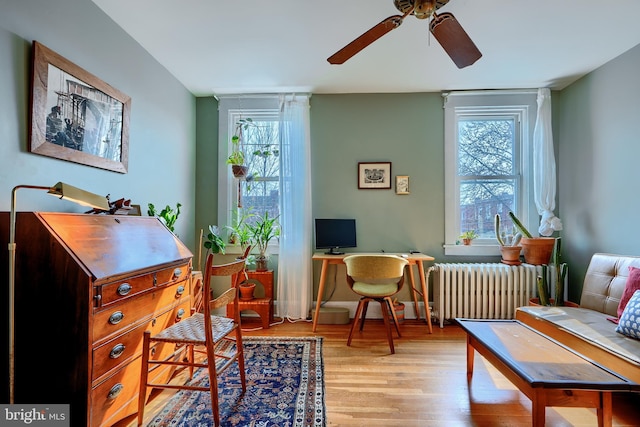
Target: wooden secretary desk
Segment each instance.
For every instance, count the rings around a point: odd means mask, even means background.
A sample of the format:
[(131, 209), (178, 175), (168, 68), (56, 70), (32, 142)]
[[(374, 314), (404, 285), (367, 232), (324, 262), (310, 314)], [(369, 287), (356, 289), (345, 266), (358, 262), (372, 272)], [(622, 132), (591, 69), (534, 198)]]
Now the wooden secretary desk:
[[(16, 224), (15, 343), (15, 403), (70, 404), (72, 426), (96, 426), (109, 425), (136, 412), (140, 372), (140, 358), (143, 332), (148, 329), (155, 333), (190, 314), (190, 281), (192, 266), (192, 255), (185, 245), (156, 218), (118, 215), (94, 215), (59, 213), (19, 212)], [(3, 240), (8, 236), (9, 214), (2, 213), (0, 229)], [(165, 355), (171, 353), (175, 348), (156, 348)], [(155, 375), (170, 375), (166, 370)]]

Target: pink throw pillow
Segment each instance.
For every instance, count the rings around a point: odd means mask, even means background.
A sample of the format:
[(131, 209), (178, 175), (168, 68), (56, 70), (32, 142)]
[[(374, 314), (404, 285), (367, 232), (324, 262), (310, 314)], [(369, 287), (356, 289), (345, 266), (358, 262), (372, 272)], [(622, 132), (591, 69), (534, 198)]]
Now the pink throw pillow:
[(621, 316), (627, 304), (633, 295), (636, 290), (640, 290), (640, 268), (629, 266), (629, 275), (627, 280), (625, 289), (623, 292), (617, 311), (618, 319)]

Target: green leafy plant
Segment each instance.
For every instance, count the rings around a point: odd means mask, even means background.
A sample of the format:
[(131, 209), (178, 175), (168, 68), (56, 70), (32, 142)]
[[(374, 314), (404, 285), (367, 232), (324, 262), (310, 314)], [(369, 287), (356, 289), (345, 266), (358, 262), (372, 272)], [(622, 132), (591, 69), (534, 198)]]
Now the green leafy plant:
[(476, 231), (474, 230), (469, 230), (464, 232), (458, 237), (462, 239), (467, 239), (472, 240), (478, 238), (478, 235)]
[(259, 254), (259, 258), (265, 258), (269, 242), (274, 238), (278, 237), (280, 233), (280, 229), (277, 220), (278, 217), (269, 217), (268, 211), (265, 211), (264, 215), (259, 217), (254, 223), (248, 225), (251, 236), (251, 239), (258, 249)]
[(252, 118), (248, 118), (244, 119), (240, 119), (236, 124), (235, 132), (231, 139), (232, 149), (231, 153), (227, 159), (225, 163), (232, 165), (243, 165), (245, 161), (245, 157), (242, 145), (243, 139), (243, 131), (247, 130), (249, 126), (253, 126), (254, 124)]
[(225, 227), (231, 232), (229, 241), (233, 240), (240, 245), (243, 252), (252, 242), (252, 233), (250, 228), (246, 220), (256, 215), (248, 211), (244, 211), (237, 220), (234, 220), (234, 225)]
[(226, 244), (219, 231), (219, 227), (215, 225), (208, 225), (209, 232), (206, 237), (207, 240), (202, 244), (207, 250), (207, 254), (212, 253), (216, 254), (218, 253), (225, 254), (225, 250)]
[(176, 209), (171, 208), (168, 204), (164, 209), (158, 212), (153, 204), (149, 202), (148, 207), (148, 216), (157, 216), (167, 227), (170, 231), (174, 232), (174, 227), (180, 213), (181, 204), (177, 202)]

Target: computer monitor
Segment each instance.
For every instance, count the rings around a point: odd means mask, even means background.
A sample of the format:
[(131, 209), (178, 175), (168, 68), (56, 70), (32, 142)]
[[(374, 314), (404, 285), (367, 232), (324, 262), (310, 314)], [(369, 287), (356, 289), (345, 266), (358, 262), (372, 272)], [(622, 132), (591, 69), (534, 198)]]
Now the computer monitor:
[(315, 221), (315, 236), (317, 249), (329, 249), (325, 254), (332, 254), (337, 255), (344, 253), (339, 250), (342, 248), (352, 248), (357, 246), (356, 241), (356, 226), (355, 219), (317, 219)]

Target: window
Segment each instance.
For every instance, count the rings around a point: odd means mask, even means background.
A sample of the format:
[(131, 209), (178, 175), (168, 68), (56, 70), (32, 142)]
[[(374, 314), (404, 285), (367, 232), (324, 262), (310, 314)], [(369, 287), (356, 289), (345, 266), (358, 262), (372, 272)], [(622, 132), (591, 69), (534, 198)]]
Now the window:
[[(500, 214), (502, 231), (510, 232), (512, 225), (507, 213), (512, 210), (527, 223), (529, 218), (537, 217), (530, 210), (533, 194), (530, 150), (536, 111), (536, 92), (491, 91), (450, 93), (445, 96), (445, 255), (499, 255), (499, 249), (495, 239), (494, 220), (496, 214)], [(479, 236), (470, 247), (458, 245), (460, 233), (474, 229)]]
[[(262, 216), (268, 211), (269, 217), (277, 217), (280, 213), (280, 147), (278, 97), (264, 97), (221, 97), (219, 107), (219, 192), (218, 225), (230, 225), (247, 214)], [(226, 161), (232, 150), (232, 137), (237, 134), (242, 133), (239, 149), (244, 153), (244, 165), (248, 167), (248, 175), (241, 179), (234, 178), (230, 168)], [(278, 242), (272, 241), (270, 245)]]
[[(235, 205), (239, 217), (248, 212), (262, 217), (266, 211), (270, 217), (277, 217), (279, 213), (279, 174), (280, 170), (279, 157), (279, 123), (277, 113), (271, 112), (247, 110), (243, 111), (231, 111), (228, 115), (230, 128), (242, 128), (242, 139), (240, 148), (244, 154), (245, 164), (248, 168), (248, 175), (243, 179), (235, 180), (231, 186), (239, 186), (239, 191), (233, 192), (232, 200)], [(245, 121), (248, 117), (251, 121)]]

